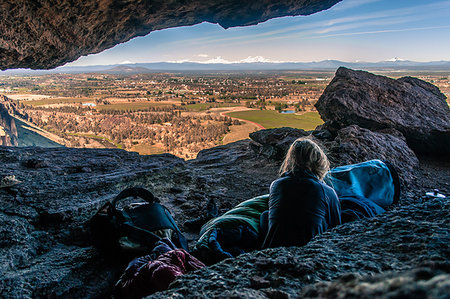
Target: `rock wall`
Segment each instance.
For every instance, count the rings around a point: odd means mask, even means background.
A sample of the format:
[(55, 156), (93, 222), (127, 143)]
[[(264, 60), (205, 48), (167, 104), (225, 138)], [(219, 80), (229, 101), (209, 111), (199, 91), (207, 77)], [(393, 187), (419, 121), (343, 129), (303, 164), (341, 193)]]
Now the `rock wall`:
[(18, 146), (18, 134), (17, 129), (14, 118), (9, 114), (10, 109), (10, 104), (7, 100), (7, 98), (0, 95), (0, 145), (11, 146)]
[(252, 25), (277, 17), (312, 14), (329, 8), (342, 0), (283, 0), (275, 1), (267, 0), (259, 1), (217, 0), (204, 1), (158, 0), (126, 0), (118, 1), (110, 0), (62, 1), (42, 0), (8, 0), (0, 2), (0, 33), (0, 69), (17, 68), (47, 69), (56, 67), (75, 60), (81, 56), (100, 52), (138, 36), (144, 36), (153, 31), (167, 28), (192, 25), (204, 22), (219, 23), (223, 28)]
[(0, 128), (0, 146), (12, 146), (11, 139), (9, 135), (6, 131), (1, 125)]

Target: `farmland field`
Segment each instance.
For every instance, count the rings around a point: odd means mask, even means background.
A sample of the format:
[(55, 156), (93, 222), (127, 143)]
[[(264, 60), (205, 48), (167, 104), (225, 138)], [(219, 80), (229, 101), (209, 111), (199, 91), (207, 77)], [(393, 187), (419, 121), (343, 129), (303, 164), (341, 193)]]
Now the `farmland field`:
[(189, 111), (206, 111), (212, 108), (234, 107), (239, 106), (239, 104), (235, 103), (197, 103), (195, 104), (191, 104), (183, 106)]
[[(248, 138), (250, 133), (261, 129), (288, 126), (310, 130), (322, 123), (317, 113), (308, 113), (316, 110), (314, 106), (326, 85), (331, 79), (331, 74), (302, 74), (297, 72), (263, 73), (168, 73), (122, 74), (90, 73), (82, 74), (56, 74), (15, 77), (0, 77), (0, 87), (11, 100), (18, 103), (16, 109), (30, 125), (42, 129), (60, 144), (69, 147), (92, 148), (119, 148), (144, 154), (170, 153), (184, 159), (194, 159), (201, 150), (222, 144), (230, 143)], [(297, 114), (280, 114), (276, 110), (301, 111)]]
[(161, 154), (165, 152), (164, 148), (161, 144), (161, 146), (144, 144), (143, 144), (137, 144), (139, 145), (134, 145), (130, 150), (130, 151), (134, 151), (140, 153), (138, 154), (144, 155)]
[(276, 111), (272, 110), (249, 110), (247, 111), (231, 112), (226, 115), (237, 118), (251, 121), (257, 123), (261, 125), (265, 128), (269, 128), (290, 127), (307, 130), (313, 130), (319, 125), (323, 124), (322, 120), (317, 112), (308, 112), (301, 115), (291, 114), (281, 114)]

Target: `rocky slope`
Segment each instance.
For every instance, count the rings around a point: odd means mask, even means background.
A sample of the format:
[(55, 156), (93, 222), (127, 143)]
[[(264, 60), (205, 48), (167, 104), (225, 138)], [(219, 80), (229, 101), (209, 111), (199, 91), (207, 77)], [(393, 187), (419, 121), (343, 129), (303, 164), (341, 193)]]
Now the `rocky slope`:
[(44, 138), (45, 132), (31, 124), (24, 123), (29, 120), (28, 114), (24, 110), (19, 108), (17, 102), (3, 95), (0, 95), (0, 145), (9, 146), (30, 146), (53, 147), (59, 147), (61, 145), (45, 137)]
[[(50, 296), (93, 297), (106, 295), (124, 267), (123, 263), (103, 260), (92, 246), (86, 222), (103, 203), (127, 186), (144, 185), (153, 191), (173, 212), (181, 228), (187, 217), (199, 216), (207, 199), (214, 198), (222, 212), (241, 201), (267, 192), (270, 182), (274, 179), (279, 163), (259, 156), (251, 149), (247, 140), (201, 152), (196, 160), (186, 161), (170, 155), (143, 156), (118, 150), (16, 148), (0, 147), (1, 176), (15, 175), (22, 183), (9, 188), (0, 188), (0, 260), (0, 296), (4, 298), (20, 297), (25, 298)], [(324, 280), (331, 280), (346, 272), (365, 274), (376, 273), (388, 270), (404, 270), (416, 267), (423, 262), (441, 263), (447, 261), (448, 221), (445, 217), (449, 211), (447, 201), (422, 201), (421, 196), (426, 189), (439, 188), (447, 195), (450, 190), (443, 178), (449, 174), (450, 165), (428, 161), (418, 171), (421, 188), (403, 198), (404, 205), (380, 217), (362, 222), (345, 225), (322, 236), (305, 248), (272, 249), (246, 255), (236, 260), (227, 260), (205, 271), (184, 277), (168, 293), (158, 294), (161, 298), (170, 293), (206, 297), (227, 290), (229, 295), (238, 294), (251, 297), (255, 294), (298, 294), (302, 286)], [(197, 237), (194, 232), (184, 231), (191, 242)], [(241, 279), (235, 279), (239, 271)], [(257, 292), (253, 289), (265, 289)]]
[[(0, 147), (0, 180), (11, 184), (0, 184), (0, 298), (68, 297), (106, 297), (126, 262), (104, 260), (92, 245), (87, 222), (103, 203), (126, 187), (139, 185), (147, 187), (174, 213), (174, 217), (192, 244), (197, 238), (196, 232), (186, 230), (182, 224), (189, 218), (200, 216), (208, 199), (215, 199), (221, 213), (244, 200), (267, 192), (270, 184), (275, 178), (283, 153), (292, 138), (306, 135), (304, 131), (287, 128), (264, 130), (251, 135), (252, 140), (245, 140), (202, 151), (195, 160), (186, 161), (171, 155), (142, 156), (120, 150), (55, 148), (51, 149)], [(392, 128), (375, 131), (353, 125), (343, 128), (317, 129), (312, 135), (326, 148), (334, 165), (359, 162), (374, 158), (389, 159), (398, 169), (402, 180), (403, 192), (400, 204), (384, 214), (368, 220), (343, 225), (318, 237), (303, 248), (281, 248), (252, 252), (180, 278), (165, 292), (154, 294), (157, 298), (212, 297), (287, 298), (291, 297), (382, 296), (388, 294), (399, 297), (409, 291), (437, 297), (448, 292), (449, 278), (449, 204), (447, 199), (425, 199), (424, 192), (438, 188), (442, 194), (450, 195), (450, 162), (447, 157), (416, 155), (408, 146), (402, 133)]]
[(83, 55), (97, 53), (138, 36), (144, 36), (153, 31), (173, 27), (194, 25), (205, 21), (219, 24), (225, 28), (236, 26), (253, 25), (275, 17), (301, 15), (308, 15), (329, 8), (342, 0), (288, 0), (240, 1), (236, 0), (184, 1), (177, 0), (165, 1), (131, 0), (115, 1), (111, 0), (61, 1), (8, 0), (0, 2), (0, 18), (4, 21), (0, 22), (0, 69), (17, 68), (48, 69), (73, 61)]
[[(248, 148), (249, 141), (242, 141), (223, 148), (217, 148), (202, 152), (197, 160), (188, 162), (171, 155), (144, 156), (120, 150), (97, 150), (60, 148), (56, 149), (0, 147), (0, 179), (13, 174), (23, 183), (7, 188), (0, 188), (0, 298), (32, 298), (52, 295), (78, 297), (93, 297), (107, 294), (125, 264), (104, 262), (92, 245), (87, 227), (87, 221), (103, 203), (127, 186), (142, 185), (153, 191), (173, 212), (178, 223), (182, 225), (187, 218), (200, 215), (203, 206), (209, 198), (214, 198), (222, 212), (243, 200), (266, 192), (270, 183), (275, 177), (276, 163), (257, 159)], [(196, 239), (196, 234), (187, 232), (187, 238)]]
[(0, 146), (18, 146), (18, 135), (16, 126), (14, 118), (10, 116), (7, 106), (0, 100)]

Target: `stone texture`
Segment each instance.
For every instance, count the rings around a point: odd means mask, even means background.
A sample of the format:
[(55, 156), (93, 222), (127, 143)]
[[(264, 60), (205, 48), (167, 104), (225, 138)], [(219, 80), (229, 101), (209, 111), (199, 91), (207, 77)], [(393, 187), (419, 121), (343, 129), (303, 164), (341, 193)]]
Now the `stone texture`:
[(281, 128), (260, 130), (249, 134), (253, 142), (251, 144), (252, 149), (260, 156), (267, 158), (274, 159), (278, 160), (283, 159), (289, 147), (296, 139), (302, 137), (310, 135), (303, 130), (286, 127)]
[(14, 114), (15, 110), (13, 105), (11, 104), (12, 100), (4, 96), (0, 95), (0, 145), (9, 146), (18, 146), (18, 134), (16, 124), (14, 118), (10, 114)]
[(380, 129), (393, 128), (401, 132), (406, 138), (408, 144), (415, 152), (446, 154), (450, 154), (450, 110), (446, 101), (446, 97), (433, 85), (413, 77), (406, 77), (396, 80), (362, 71), (356, 71), (341, 67), (337, 71), (335, 76), (317, 102), (316, 107), (325, 123), (324, 127), (335, 132), (340, 129), (353, 124), (375, 131)]
[(116, 1), (112, 0), (61, 1), (41, 0), (7, 0), (0, 3), (0, 33), (0, 69), (17, 68), (47, 69), (56, 67), (75, 60), (81, 56), (100, 52), (138, 36), (143, 36), (153, 31), (174, 27), (194, 25), (205, 21), (220, 24), (223, 28), (252, 25), (277, 17), (312, 14), (329, 8), (341, 0), (323, 0), (241, 1), (235, 0), (187, 1), (173, 0), (169, 1), (129, 0)]
[(391, 272), (369, 276), (360, 277), (353, 274), (344, 275), (335, 281), (331, 282), (319, 283), (312, 286), (306, 287), (301, 296), (303, 298), (383, 298), (446, 298), (450, 292), (450, 264), (448, 263), (435, 263), (428, 266), (430, 267), (419, 267), (409, 271), (395, 272)]
[(394, 129), (386, 130), (383, 132), (373, 132), (367, 129), (361, 128), (355, 125), (353, 125), (342, 129), (337, 132), (337, 136), (331, 143), (326, 143), (328, 157), (334, 166), (358, 163), (373, 159), (378, 159), (388, 161), (395, 167), (398, 172), (401, 182), (406, 186), (415, 181), (417, 171), (419, 167), (419, 161), (415, 154), (408, 146), (405, 139), (402, 134)]

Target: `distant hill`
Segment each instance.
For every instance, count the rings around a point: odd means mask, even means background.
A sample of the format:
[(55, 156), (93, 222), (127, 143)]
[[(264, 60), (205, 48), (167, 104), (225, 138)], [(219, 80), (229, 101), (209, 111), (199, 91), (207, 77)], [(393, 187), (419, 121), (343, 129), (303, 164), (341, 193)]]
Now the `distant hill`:
[(0, 71), (0, 75), (44, 74), (59, 73), (99, 73), (130, 74), (169, 71), (274, 71), (278, 70), (283, 71), (295, 70), (314, 71), (334, 71), (341, 66), (353, 69), (388, 71), (450, 71), (450, 61), (414, 62), (416, 61), (393, 59), (393, 60), (377, 62), (346, 62), (335, 60), (326, 60), (315, 62), (283, 62), (279, 63), (265, 62), (241, 63), (226, 63), (174, 62), (139, 63), (131, 64), (100, 65), (84, 66), (64, 66), (56, 68), (52, 70), (40, 70), (18, 69), (14, 70)]
[(153, 72), (149, 69), (144, 67), (140, 67), (124, 65), (120, 65), (113, 67), (113, 68), (102, 71), (102, 72), (106, 73), (121, 74), (129, 74), (144, 73)]

